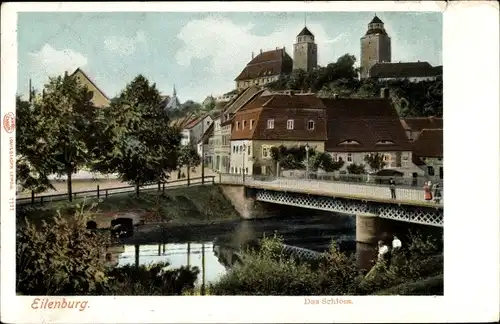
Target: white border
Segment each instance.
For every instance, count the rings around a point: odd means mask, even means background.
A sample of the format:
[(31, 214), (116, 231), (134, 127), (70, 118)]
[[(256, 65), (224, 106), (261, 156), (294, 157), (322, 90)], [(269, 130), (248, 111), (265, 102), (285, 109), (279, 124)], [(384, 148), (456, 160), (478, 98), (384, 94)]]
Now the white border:
[(121, 11), (368, 11), (444, 11), (444, 34), (443, 43), (446, 175), (447, 183), (445, 245), (445, 297), (353, 297), (354, 305), (304, 305), (304, 298), (297, 297), (89, 297), (89, 308), (83, 312), (67, 310), (49, 311), (35, 311), (30, 308), (33, 298), (15, 296), (15, 246), (15, 214), (9, 211), (8, 200), (16, 195), (8, 187), (8, 137), (2, 126), (1, 163), (1, 314), (3, 322), (39, 322), (64, 323), (91, 322), (114, 323), (139, 322), (373, 322), (395, 322), (498, 321), (499, 307), (499, 173), (499, 86), (498, 2), (450, 2), (447, 6), (442, 2), (388, 2), (324, 2), (196, 3), (192, 2), (172, 3), (10, 3), (2, 4), (1, 89), (1, 115), (16, 109), (14, 101), (17, 84), (17, 57), (16, 28), (18, 11), (112, 11), (119, 7)]

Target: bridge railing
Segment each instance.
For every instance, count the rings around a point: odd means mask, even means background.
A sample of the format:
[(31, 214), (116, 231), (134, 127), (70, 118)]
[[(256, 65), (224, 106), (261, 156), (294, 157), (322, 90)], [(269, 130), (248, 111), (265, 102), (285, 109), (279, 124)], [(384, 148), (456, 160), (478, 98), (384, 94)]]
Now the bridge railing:
[[(425, 202), (425, 193), (422, 187), (414, 187), (405, 185), (400, 183), (396, 185), (396, 199), (392, 198), (390, 187), (388, 184), (362, 181), (362, 178), (353, 178), (342, 178), (334, 180), (312, 179), (285, 177), (279, 177), (263, 175), (245, 175), (245, 177), (241, 174), (219, 174), (218, 182), (222, 183), (240, 185), (257, 185), (271, 188), (274, 187), (284, 190), (296, 190), (320, 192), (327, 194), (335, 194), (359, 198), (371, 198), (392, 200), (404, 202)], [(443, 205), (443, 189), (440, 187), (441, 198), (439, 205)], [(353, 181), (353, 179), (358, 179), (358, 181)]]

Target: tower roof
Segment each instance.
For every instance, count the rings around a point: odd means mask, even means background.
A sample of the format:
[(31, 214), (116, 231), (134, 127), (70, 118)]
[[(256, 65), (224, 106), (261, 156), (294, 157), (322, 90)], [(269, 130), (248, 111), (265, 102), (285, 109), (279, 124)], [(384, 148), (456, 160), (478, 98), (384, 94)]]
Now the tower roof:
[(370, 24), (374, 23), (383, 24), (383, 22), (375, 15), (371, 22), (370, 23)]
[(314, 36), (308, 29), (307, 27), (304, 27), (302, 30), (297, 36)]

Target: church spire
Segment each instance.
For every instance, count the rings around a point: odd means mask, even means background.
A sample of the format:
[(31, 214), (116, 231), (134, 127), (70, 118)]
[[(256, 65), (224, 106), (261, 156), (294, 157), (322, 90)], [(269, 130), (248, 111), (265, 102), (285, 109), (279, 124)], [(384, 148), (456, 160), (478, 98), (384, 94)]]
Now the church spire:
[(173, 97), (176, 97), (176, 90), (175, 85), (174, 83), (173, 90)]

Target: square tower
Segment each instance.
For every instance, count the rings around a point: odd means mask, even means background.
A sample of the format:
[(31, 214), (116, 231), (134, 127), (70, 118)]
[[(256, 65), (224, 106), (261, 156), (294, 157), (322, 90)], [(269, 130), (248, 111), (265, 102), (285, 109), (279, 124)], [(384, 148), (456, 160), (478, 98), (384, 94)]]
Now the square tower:
[(314, 40), (314, 36), (305, 26), (302, 31), (297, 35), (296, 39), (296, 43), (294, 44), (294, 48), (293, 69), (296, 70), (301, 69), (308, 73), (317, 67), (317, 45)]
[(369, 77), (370, 68), (376, 63), (391, 62), (391, 39), (384, 28), (384, 23), (375, 15), (371, 22), (368, 25), (368, 29), (365, 35), (361, 39), (361, 46), (360, 73), (362, 79)]

